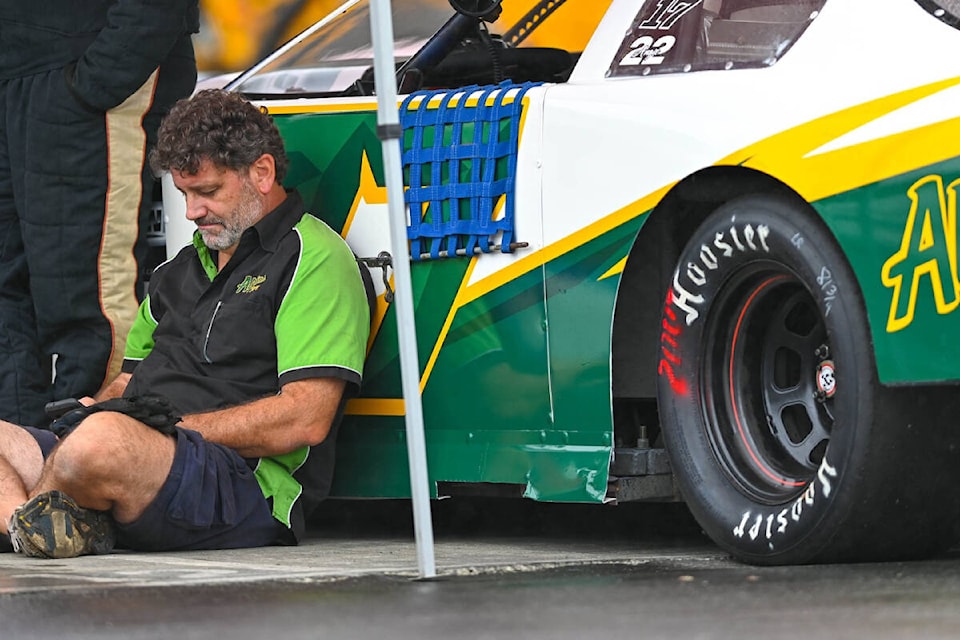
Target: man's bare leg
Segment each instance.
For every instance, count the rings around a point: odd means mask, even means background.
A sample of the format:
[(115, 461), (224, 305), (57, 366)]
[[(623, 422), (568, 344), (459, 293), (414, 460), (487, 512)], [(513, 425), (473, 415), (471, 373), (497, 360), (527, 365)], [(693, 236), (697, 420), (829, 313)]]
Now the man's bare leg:
[(27, 491), (22, 480), (13, 467), (4, 459), (0, 457), (0, 533), (8, 534), (8, 525), (14, 510), (27, 500)]
[(59, 490), (73, 498), (81, 507), (101, 511), (110, 511), (117, 522), (126, 523), (135, 521), (154, 499), (165, 481), (172, 466), (175, 450), (175, 438), (160, 433), (123, 414), (111, 412), (99, 412), (89, 416), (67, 437), (62, 440), (44, 465), (39, 481), (29, 493), (30, 497), (52, 490)]
[(0, 533), (8, 534), (7, 527), (14, 510), (26, 501), (30, 492), (35, 486), (40, 478), (44, 463), (41, 450), (35, 439), (26, 431), (8, 422), (0, 421)]

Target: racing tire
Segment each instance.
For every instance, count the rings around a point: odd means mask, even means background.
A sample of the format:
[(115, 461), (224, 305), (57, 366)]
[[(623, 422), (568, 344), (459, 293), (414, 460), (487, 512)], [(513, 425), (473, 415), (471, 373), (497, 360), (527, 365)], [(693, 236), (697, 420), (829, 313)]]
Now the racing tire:
[(957, 447), (952, 435), (960, 394), (957, 388), (883, 387), (879, 384), (865, 307), (855, 275), (828, 229), (805, 202), (777, 196), (751, 195), (721, 205), (699, 226), (679, 257), (663, 310), (658, 373), (658, 405), (664, 439), (679, 490), (701, 527), (722, 548), (744, 562), (764, 565), (927, 558), (957, 540), (960, 518)]

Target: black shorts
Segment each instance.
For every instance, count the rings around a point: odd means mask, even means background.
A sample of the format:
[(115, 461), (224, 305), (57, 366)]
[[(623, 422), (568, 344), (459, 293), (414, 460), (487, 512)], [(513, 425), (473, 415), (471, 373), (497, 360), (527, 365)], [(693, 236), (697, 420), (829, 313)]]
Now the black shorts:
[[(294, 543), (289, 529), (273, 518), (268, 500), (264, 497), (252, 470), (241, 456), (227, 447), (206, 441), (195, 431), (178, 428), (175, 456), (169, 475), (153, 501), (135, 522), (117, 525), (118, 546), (136, 550), (153, 551), (241, 548)], [(46, 458), (57, 439), (50, 432), (28, 428), (40, 445)]]
[(23, 428), (31, 434), (37, 442), (40, 448), (45, 461), (54, 447), (58, 442), (58, 438), (50, 431), (34, 427), (24, 426)]

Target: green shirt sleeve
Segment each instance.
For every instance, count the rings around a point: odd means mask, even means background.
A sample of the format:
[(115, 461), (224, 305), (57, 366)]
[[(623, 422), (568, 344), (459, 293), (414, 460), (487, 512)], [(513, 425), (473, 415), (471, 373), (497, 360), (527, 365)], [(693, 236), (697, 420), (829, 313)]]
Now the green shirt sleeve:
[(359, 384), (365, 356), (370, 327), (369, 307), (355, 257), (349, 247), (339, 235), (317, 217), (306, 214), (295, 227), (301, 239), (301, 250), (295, 274), (279, 308), (275, 324), (277, 344), (278, 376), (281, 383), (312, 377), (340, 377)]
[(152, 351), (154, 344), (153, 333), (158, 324), (150, 311), (150, 298), (148, 294), (141, 304), (136, 317), (127, 338), (124, 357), (124, 371), (127, 371), (128, 362), (132, 362), (133, 366), (144, 359)]

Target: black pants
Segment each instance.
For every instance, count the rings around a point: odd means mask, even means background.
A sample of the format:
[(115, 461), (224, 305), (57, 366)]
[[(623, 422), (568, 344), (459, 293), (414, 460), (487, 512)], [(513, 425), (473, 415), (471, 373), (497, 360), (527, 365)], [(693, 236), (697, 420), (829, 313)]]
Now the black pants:
[(43, 405), (51, 399), (92, 395), (119, 371), (126, 335), (137, 311), (139, 263), (145, 260), (147, 246), (140, 228), (149, 222), (154, 179), (146, 164), (147, 150), (152, 148), (160, 119), (175, 100), (192, 92), (197, 71), (188, 38), (172, 58), (124, 103), (108, 112), (95, 112), (77, 102), (67, 89), (61, 69), (0, 82), (0, 418), (20, 424), (44, 424)]

